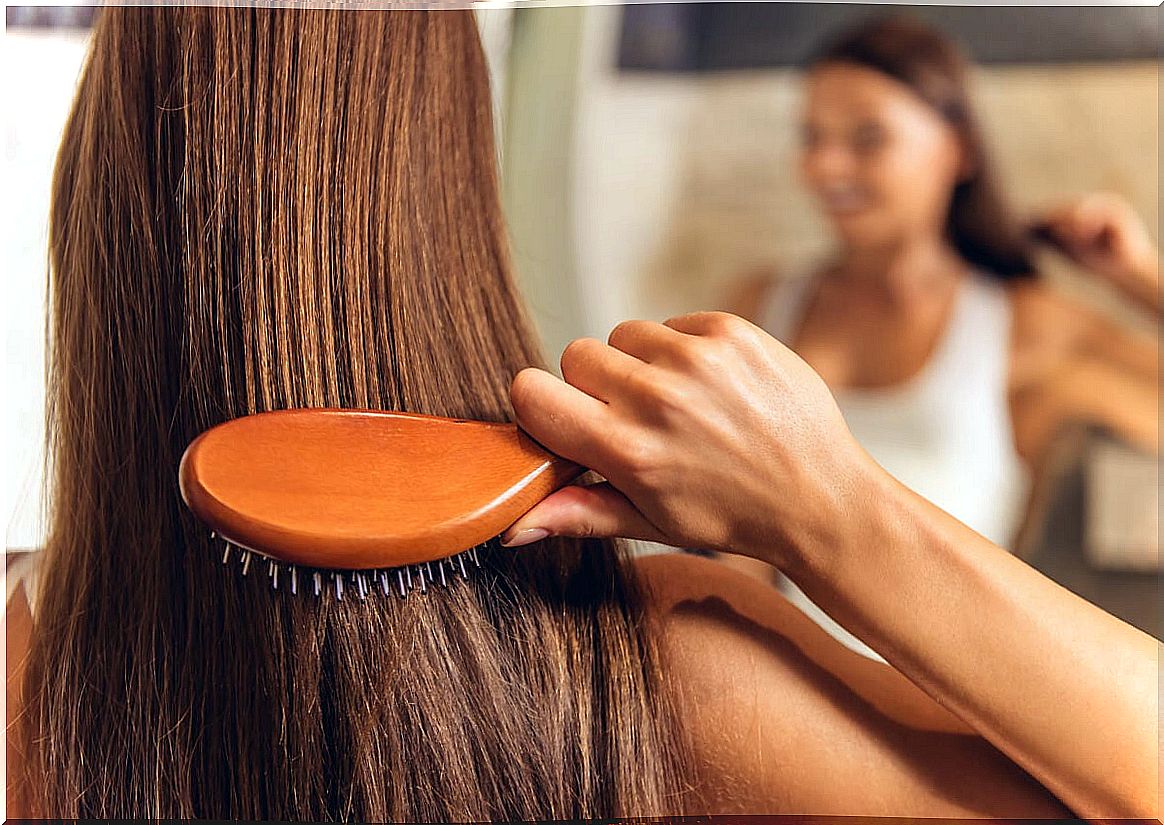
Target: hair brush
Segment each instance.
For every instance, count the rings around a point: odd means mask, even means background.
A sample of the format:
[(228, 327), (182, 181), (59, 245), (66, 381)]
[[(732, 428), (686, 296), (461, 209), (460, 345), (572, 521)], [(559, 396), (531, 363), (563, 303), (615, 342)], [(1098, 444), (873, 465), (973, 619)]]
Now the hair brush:
[(224, 544), (223, 563), (236, 557), (245, 576), (255, 554), (265, 559), (273, 588), (279, 588), (280, 576), (294, 594), (308, 577), (315, 596), (330, 588), (342, 600), (346, 583), (361, 598), (376, 589), (401, 595), (448, 582), (450, 575), (468, 576), (468, 567), (480, 564), (479, 551), (543, 498), (581, 475), (585, 469), (546, 451), (512, 424), (482, 422), (400, 412), (341, 409), (292, 409), (246, 416), (225, 422), (199, 435), (186, 449), (179, 468), (179, 486), (186, 505)]

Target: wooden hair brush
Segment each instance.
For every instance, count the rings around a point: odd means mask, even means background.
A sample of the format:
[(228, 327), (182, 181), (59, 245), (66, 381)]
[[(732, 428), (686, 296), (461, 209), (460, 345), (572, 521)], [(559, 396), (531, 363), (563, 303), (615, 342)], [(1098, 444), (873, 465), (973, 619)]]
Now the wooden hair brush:
[(228, 563), (236, 552), (245, 575), (255, 554), (264, 557), (273, 586), (278, 589), (281, 573), (289, 589), (298, 593), (301, 578), (309, 574), (315, 596), (330, 588), (342, 599), (345, 582), (363, 599), (373, 588), (402, 595), (448, 581), (446, 570), (467, 576), (467, 563), (479, 564), (478, 550), (553, 491), (576, 479), (585, 469), (546, 451), (512, 424), (481, 422), (399, 412), (341, 409), (291, 409), (232, 419), (201, 434), (187, 447), (180, 464), (179, 481), (182, 497), (192, 512), (225, 542), (223, 561)]

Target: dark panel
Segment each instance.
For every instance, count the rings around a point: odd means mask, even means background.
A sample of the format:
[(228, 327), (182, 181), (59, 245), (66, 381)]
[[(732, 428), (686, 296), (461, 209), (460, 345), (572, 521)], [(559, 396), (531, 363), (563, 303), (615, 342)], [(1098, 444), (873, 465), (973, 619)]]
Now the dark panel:
[(1160, 7), (899, 6), (883, 4), (746, 2), (738, 3), (696, 3), (632, 5), (624, 7), (619, 68), (661, 71), (703, 71), (795, 66), (803, 64), (820, 47), (841, 32), (867, 19), (895, 15), (909, 15), (933, 24), (957, 40), (977, 63), (993, 64), (1077, 62), (1154, 59), (1159, 57)]

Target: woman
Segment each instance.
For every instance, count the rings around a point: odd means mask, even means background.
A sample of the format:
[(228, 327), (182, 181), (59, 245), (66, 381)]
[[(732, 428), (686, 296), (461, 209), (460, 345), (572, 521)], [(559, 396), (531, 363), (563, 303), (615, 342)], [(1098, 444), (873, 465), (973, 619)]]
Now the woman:
[[(1140, 709), (1140, 635), (1118, 623), (1096, 656), (1124, 654), (1127, 680), (1092, 710), (1099, 732), (1063, 748), (1062, 730), (964, 659), (940, 655), (917, 626), (859, 612), (937, 701), (897, 672), (846, 652), (772, 592), (714, 562), (674, 555), (629, 564), (606, 541), (545, 538), (568, 523), (515, 526), (523, 551), (487, 553), (481, 578), (409, 600), (294, 600), (220, 568), (204, 530), (183, 511), (174, 483), (179, 452), (200, 429), (243, 412), (300, 404), (385, 406), (496, 419), (508, 416), (508, 378), (537, 358), (508, 274), (496, 192), (484, 66), (469, 14), (107, 9), (61, 151), (53, 226), (53, 419), (56, 512), (38, 587), (21, 586), (9, 606), (10, 763), (23, 782), (10, 789), (10, 813), (88, 817), (188, 816), (256, 819), (467, 820), (712, 812), (1060, 815), (1067, 809), (1137, 810), (1145, 804), (1142, 730), (1127, 727), (1128, 708)], [(597, 408), (558, 404), (560, 385), (532, 386), (544, 372), (523, 370), (511, 390), (523, 422), (541, 438), (648, 494), (662, 477), (700, 485), (666, 492), (660, 509), (636, 500), (670, 536), (790, 561), (810, 523), (845, 485), (821, 485), (806, 471), (802, 511), (786, 512), (745, 493), (772, 480), (721, 450), (709, 476), (608, 461), (612, 444), (582, 430)], [(856, 481), (841, 424), (805, 367), (780, 348), (763, 362), (730, 361), (734, 394), (701, 393), (730, 401), (739, 435), (778, 471), (798, 452), (796, 439), (764, 440), (801, 417), (839, 446), (833, 458), (800, 450), (802, 463)], [(723, 364), (738, 331), (674, 349), (676, 363)], [(660, 405), (655, 389), (630, 405), (660, 428), (680, 422), (676, 397)], [(1074, 789), (1077, 771), (1111, 766), (1107, 737), (1121, 737), (1124, 773)], [(784, 405), (745, 415), (746, 373), (767, 382)], [(579, 513), (589, 491), (573, 488), (530, 516)], [(603, 385), (571, 346), (566, 374), (604, 396)], [(665, 429), (625, 443), (621, 422), (615, 448), (650, 447)], [(690, 425), (674, 431), (677, 457), (701, 434)], [(733, 513), (707, 494), (711, 481), (744, 508)], [(1086, 674), (1065, 695), (1086, 700), (1094, 684)], [(956, 683), (965, 723), (944, 708)], [(632, 513), (630, 500), (607, 494), (615, 515)], [(690, 391), (683, 373), (655, 386)]]
[[(1141, 449), (1158, 452), (1158, 349), (1152, 336), (1130, 332), (1048, 289), (1034, 277), (1026, 229), (1011, 219), (1000, 196), (967, 90), (967, 67), (951, 40), (917, 22), (892, 18), (867, 24), (842, 38), (816, 60), (808, 72), (801, 158), (802, 177), (819, 200), (840, 244), (836, 256), (811, 276), (774, 284), (763, 278), (745, 284), (733, 308), (794, 349), (827, 381), (861, 446), (897, 478), (1001, 546), (1013, 546), (1028, 511), (1032, 481), (1043, 471), (1054, 439), (1071, 423), (1101, 426)], [(1093, 196), (1057, 209), (1041, 220), (1041, 234), (1158, 314), (1159, 272), (1154, 247), (1128, 208), (1109, 196)], [(789, 596), (853, 647), (870, 653), (784, 581)]]
[(203, 429), (241, 414), (294, 406), (375, 407), (493, 420), (509, 419), (507, 386), (515, 371), (541, 360), (509, 269), (498, 197), (486, 66), (471, 13), (354, 13), (281, 10), (104, 9), (61, 146), (54, 186), (51, 235), (50, 396), (54, 510), (37, 586), (18, 595), (10, 638), (10, 761), (24, 781), (10, 798), (9, 814), (74, 818), (234, 818), (263, 820), (464, 821), (622, 816), (673, 811), (685, 773), (684, 753), (637, 587), (609, 541), (549, 541), (527, 559), (502, 551), (484, 558), (484, 573), (428, 599), (298, 600), (224, 566), (207, 530), (184, 511), (175, 482), (184, 446)]

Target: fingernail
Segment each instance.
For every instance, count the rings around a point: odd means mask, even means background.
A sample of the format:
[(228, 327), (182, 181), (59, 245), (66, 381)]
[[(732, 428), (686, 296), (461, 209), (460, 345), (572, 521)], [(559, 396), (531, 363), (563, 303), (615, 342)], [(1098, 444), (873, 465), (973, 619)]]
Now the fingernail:
[(501, 544), (506, 547), (516, 547), (526, 545), (544, 539), (550, 535), (549, 530), (542, 528), (528, 528), (519, 531), (512, 535), (507, 537), (503, 537)]

